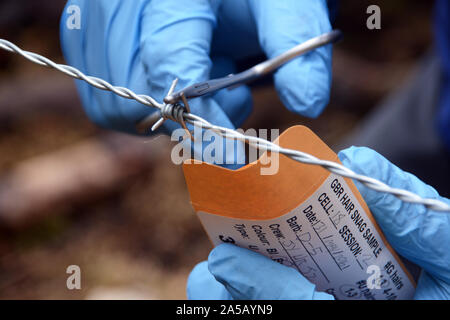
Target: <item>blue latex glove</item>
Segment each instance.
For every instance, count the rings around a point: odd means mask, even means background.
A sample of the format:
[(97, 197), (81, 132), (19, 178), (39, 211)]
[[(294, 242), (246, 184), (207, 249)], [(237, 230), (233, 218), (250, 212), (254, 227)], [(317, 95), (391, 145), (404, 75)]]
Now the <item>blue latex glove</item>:
[[(312, 37), (331, 30), (326, 0), (286, 0), (282, 1), (264, 0), (137, 0), (130, 1), (116, 0), (69, 0), (66, 6), (79, 5), (82, 17), (80, 30), (69, 30), (65, 24), (70, 15), (65, 10), (61, 22), (61, 43), (67, 62), (89, 75), (100, 77), (117, 86), (125, 86), (138, 93), (151, 95), (160, 102), (167, 93), (168, 88), (175, 77), (180, 79), (178, 89), (197, 82), (235, 72), (235, 60), (263, 52), (273, 57)], [(279, 69), (275, 76), (275, 83), (282, 100), (290, 110), (311, 117), (318, 116), (328, 102), (331, 74), (331, 47), (327, 46), (297, 59)], [(91, 120), (103, 127), (134, 133), (136, 123), (154, 110), (140, 104), (91, 87), (80, 81), (76, 83), (84, 106)], [(231, 91), (223, 90), (211, 97), (195, 99), (191, 101), (192, 112), (215, 124), (230, 128), (238, 127), (251, 112), (251, 96), (248, 88), (243, 86)], [(166, 120), (165, 129), (169, 133), (180, 125)]]
[[(416, 290), (415, 299), (450, 299), (450, 294), (450, 218), (450, 214), (427, 210), (423, 206), (404, 203), (393, 196), (377, 192), (357, 183), (357, 186), (390, 243), (398, 253), (423, 268)], [(333, 299), (331, 295), (315, 291), (315, 286), (295, 270), (277, 263), (257, 253), (228, 244), (221, 244), (212, 251), (207, 262), (202, 262), (195, 267), (188, 280), (187, 293), (189, 299)], [(435, 189), (427, 185), (411, 174), (403, 171), (371, 149), (353, 147), (339, 152), (339, 157), (346, 166), (359, 173), (379, 179), (391, 186), (410, 190), (424, 197), (435, 198), (450, 204), (450, 200), (440, 197)]]

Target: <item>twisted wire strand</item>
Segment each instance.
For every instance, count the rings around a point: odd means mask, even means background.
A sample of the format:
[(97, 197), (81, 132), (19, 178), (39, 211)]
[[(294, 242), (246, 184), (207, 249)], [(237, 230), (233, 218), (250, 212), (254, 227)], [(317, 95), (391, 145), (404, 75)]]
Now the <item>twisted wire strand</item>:
[(261, 150), (275, 152), (283, 154), (296, 161), (301, 163), (320, 166), (327, 170), (340, 176), (353, 179), (358, 181), (369, 188), (379, 192), (391, 194), (405, 202), (424, 205), (427, 208), (431, 210), (450, 213), (450, 206), (439, 200), (431, 198), (424, 198), (408, 190), (391, 187), (384, 183), (376, 179), (363, 175), (359, 174), (344, 166), (336, 162), (320, 159), (307, 153), (296, 150), (281, 147), (276, 144), (264, 139), (256, 137), (244, 135), (234, 130), (214, 125), (200, 117), (190, 114), (184, 114), (186, 121), (196, 126), (205, 128), (213, 131), (225, 138), (230, 139), (235, 139), (244, 142)]
[(177, 104), (175, 105), (170, 104), (166, 104), (162, 107), (161, 112), (161, 117), (169, 119), (176, 122), (181, 123), (185, 121), (184, 116), (184, 114), (185, 110), (183, 106)]
[(139, 95), (130, 90), (130, 89), (118, 86), (114, 86), (102, 79), (86, 75), (79, 70), (73, 67), (55, 63), (47, 58), (32, 52), (24, 51), (12, 43), (4, 39), (0, 39), (0, 48), (20, 55), (26, 59), (36, 64), (55, 69), (75, 79), (83, 80), (89, 84), (99, 89), (112, 92), (124, 98), (135, 100), (139, 103), (160, 109), (164, 106), (151, 97), (146, 95)]
[(85, 75), (84, 73), (73, 67), (56, 63), (38, 54), (22, 50), (12, 43), (4, 39), (0, 39), (0, 48), (10, 52), (19, 54), (26, 59), (36, 64), (52, 68), (57, 70), (75, 79), (83, 80), (89, 84), (99, 89), (112, 92), (124, 98), (132, 99), (142, 104), (159, 109), (162, 116), (183, 124), (184, 121), (196, 126), (211, 130), (223, 137), (229, 139), (235, 139), (246, 143), (260, 150), (280, 153), (296, 161), (301, 163), (320, 166), (329, 171), (340, 176), (353, 179), (358, 181), (367, 187), (376, 191), (390, 194), (407, 203), (420, 204), (431, 210), (450, 213), (450, 205), (436, 199), (430, 198), (424, 198), (410, 191), (391, 187), (384, 183), (376, 179), (364, 175), (358, 174), (350, 169), (338, 163), (320, 159), (302, 151), (284, 148), (272, 142), (261, 138), (245, 135), (234, 130), (212, 124), (202, 118), (191, 113), (186, 112), (184, 108), (180, 108), (165, 104), (160, 104), (156, 100), (149, 96), (135, 93), (127, 88), (114, 86), (102, 79)]

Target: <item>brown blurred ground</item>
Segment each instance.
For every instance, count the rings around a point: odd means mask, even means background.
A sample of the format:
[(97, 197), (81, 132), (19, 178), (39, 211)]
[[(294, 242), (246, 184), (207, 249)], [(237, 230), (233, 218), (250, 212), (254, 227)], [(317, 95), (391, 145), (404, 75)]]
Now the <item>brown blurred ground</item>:
[[(9, 212), (0, 212), (0, 299), (32, 298), (45, 299), (111, 298), (120, 297), (157, 299), (164, 298), (185, 299), (185, 282), (190, 269), (198, 262), (205, 259), (211, 247), (191, 207), (181, 168), (170, 162), (170, 145), (165, 137), (152, 140), (126, 137), (146, 152), (142, 153), (134, 149), (124, 150), (114, 136), (113, 152), (99, 153), (100, 165), (111, 160), (120, 162), (115, 178), (100, 185), (91, 184), (92, 191), (86, 198), (79, 190), (68, 192), (77, 196), (57, 202), (50, 207), (37, 206), (31, 217), (5, 219)], [(254, 87), (254, 112), (244, 127), (284, 129), (295, 124), (304, 124), (310, 127), (330, 145), (334, 145), (389, 92), (400, 84), (415, 63), (431, 46), (431, 1), (343, 1), (336, 25), (345, 32), (345, 40), (336, 47), (334, 55), (334, 77), (331, 103), (319, 119), (313, 120), (292, 114), (284, 109), (270, 83)], [(64, 151), (75, 153), (91, 149), (79, 147), (89, 145), (111, 145), (102, 138), (107, 134), (90, 123), (82, 111), (72, 80), (55, 72), (34, 65), (15, 55), (0, 52), (0, 195), (11, 191), (11, 184), (3, 184), (13, 173), (24, 172), (23, 168)], [(63, 0), (33, 1), (3, 0), (0, 4), (0, 37), (10, 40), (29, 51), (34, 51), (61, 62), (58, 33), (59, 15), (64, 4)], [(365, 10), (369, 4), (379, 4), (383, 10), (382, 31), (368, 31), (365, 26)], [(73, 264), (80, 265), (82, 272), (82, 290), (69, 291), (66, 287), (66, 267)], [(58, 170), (73, 170), (73, 163), (52, 172), (40, 171), (35, 178), (44, 179)], [(19, 194), (18, 204), (32, 203), (27, 197), (30, 193), (25, 191)], [(142, 166), (131, 172), (121, 172), (139, 162)]]

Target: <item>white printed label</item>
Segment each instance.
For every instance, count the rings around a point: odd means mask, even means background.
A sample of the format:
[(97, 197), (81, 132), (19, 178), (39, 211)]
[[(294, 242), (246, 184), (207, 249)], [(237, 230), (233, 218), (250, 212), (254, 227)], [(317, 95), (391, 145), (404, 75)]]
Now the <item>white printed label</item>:
[(414, 285), (386, 246), (377, 230), (343, 178), (331, 174), (309, 199), (290, 212), (278, 218), (267, 220), (249, 220), (229, 218), (204, 212), (197, 213), (213, 244), (231, 243), (260, 253), (279, 263), (296, 269), (311, 282), (315, 284), (318, 290), (330, 293), (337, 299), (360, 299), (377, 300), (412, 299), (415, 290)]

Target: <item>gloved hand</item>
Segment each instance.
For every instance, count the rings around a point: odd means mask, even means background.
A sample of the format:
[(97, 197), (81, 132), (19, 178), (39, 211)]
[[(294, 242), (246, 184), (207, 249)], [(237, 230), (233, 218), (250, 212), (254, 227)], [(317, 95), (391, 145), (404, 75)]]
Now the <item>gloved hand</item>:
[[(117, 86), (123, 86), (141, 94), (147, 94), (162, 102), (172, 81), (176, 78), (180, 79), (178, 89), (191, 84), (235, 72), (235, 60), (264, 52), (271, 58), (312, 37), (331, 30), (326, 0), (303, 1), (291, 0), (278, 1), (266, 0), (135, 0), (131, 1), (115, 0), (69, 0), (66, 7), (77, 4), (81, 10), (81, 29), (67, 29), (66, 23), (70, 15), (65, 11), (61, 20), (61, 43), (67, 62), (89, 75), (100, 77)], [(282, 100), (290, 110), (311, 117), (318, 116), (327, 103), (329, 94), (331, 66), (331, 46), (318, 49), (283, 66), (275, 75), (275, 83)], [(155, 110), (140, 104), (91, 87), (85, 83), (77, 80), (77, 86), (84, 106), (90, 119), (104, 127), (134, 133), (136, 123)], [(251, 98), (249, 89), (243, 86), (231, 91), (223, 90), (211, 97), (190, 100), (192, 112), (215, 124), (230, 128), (239, 126), (251, 112)], [(167, 133), (180, 126), (171, 121), (166, 121), (165, 128)]]
[[(450, 299), (450, 228), (450, 214), (430, 211), (423, 206), (405, 203), (391, 195), (380, 193), (368, 188), (357, 182), (357, 186), (389, 242), (399, 254), (423, 268), (414, 297), (416, 299)], [(333, 299), (331, 295), (315, 291), (315, 286), (294, 269), (279, 264), (257, 253), (228, 244), (221, 244), (212, 251), (207, 262), (202, 262), (195, 267), (188, 279), (187, 294), (189, 299)], [(339, 153), (339, 157), (344, 165), (359, 173), (376, 178), (391, 186), (406, 189), (425, 197), (434, 198), (450, 203), (450, 200), (439, 196), (436, 190), (422, 182), (417, 177), (403, 171), (371, 149), (352, 147)]]

